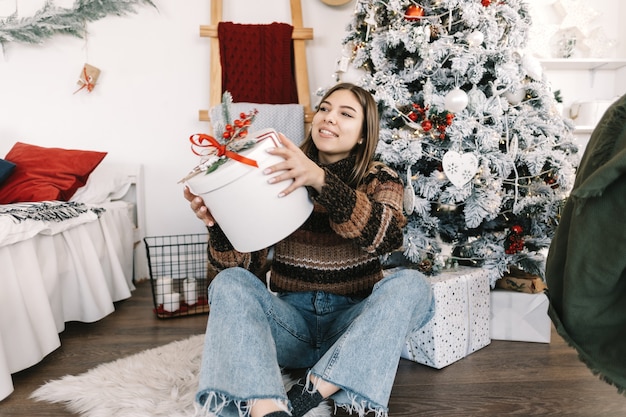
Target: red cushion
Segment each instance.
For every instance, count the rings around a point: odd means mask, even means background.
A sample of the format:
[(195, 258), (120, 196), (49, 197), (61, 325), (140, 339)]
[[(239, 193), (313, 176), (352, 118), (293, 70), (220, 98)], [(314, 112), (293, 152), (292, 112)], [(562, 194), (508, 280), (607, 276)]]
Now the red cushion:
[(0, 187), (0, 204), (8, 204), (18, 202), (48, 201), (53, 200), (68, 201), (79, 187), (83, 186), (91, 173), (107, 154), (106, 152), (60, 149), (62, 148), (47, 148), (19, 142), (18, 141), (4, 158), (8, 161), (13, 162), (16, 166), (11, 176)]

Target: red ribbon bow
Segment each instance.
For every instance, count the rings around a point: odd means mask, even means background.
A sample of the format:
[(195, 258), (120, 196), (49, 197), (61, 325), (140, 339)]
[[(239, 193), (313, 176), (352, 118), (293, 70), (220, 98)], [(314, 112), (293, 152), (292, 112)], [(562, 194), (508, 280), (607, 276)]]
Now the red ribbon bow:
[[(189, 137), (192, 144), (192, 152), (199, 156), (203, 156), (195, 150), (193, 146), (204, 147), (213, 147), (217, 149), (217, 156), (219, 157), (223, 156), (254, 167), (259, 167), (256, 161), (245, 157), (235, 152), (228, 150), (226, 146), (220, 143), (213, 137), (209, 135), (203, 134), (196, 134)], [(203, 144), (203, 142), (209, 142), (209, 144)]]
[(91, 92), (95, 86), (95, 84), (91, 82), (91, 78), (87, 73), (86, 67), (84, 67), (83, 70), (84, 80), (80, 80), (83, 84), (80, 88), (76, 90), (73, 94), (75, 94), (80, 91), (84, 88), (87, 88), (88, 92)]

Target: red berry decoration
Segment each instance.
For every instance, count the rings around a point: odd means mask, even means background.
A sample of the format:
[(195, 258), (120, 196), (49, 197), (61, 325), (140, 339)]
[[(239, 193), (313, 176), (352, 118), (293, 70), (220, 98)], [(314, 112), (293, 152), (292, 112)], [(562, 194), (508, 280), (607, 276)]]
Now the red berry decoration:
[(514, 254), (519, 252), (523, 250), (524, 246), (524, 242), (522, 238), (518, 236), (514, 235), (510, 235), (507, 240), (505, 246), (505, 253), (508, 254)]
[(411, 21), (418, 20), (424, 16), (425, 12), (423, 8), (418, 6), (414, 4), (410, 4), (407, 8), (405, 12), (405, 19)]
[(422, 128), (425, 132), (429, 132), (432, 128), (432, 122), (429, 120), (424, 120), (421, 124)]
[(504, 245), (506, 254), (514, 254), (519, 252), (524, 249), (524, 241), (522, 235), (523, 231), (523, 227), (520, 225), (514, 225), (510, 227), (510, 232), (507, 236)]
[(226, 124), (224, 128), (223, 138), (227, 140), (231, 140), (242, 139), (246, 137), (248, 133), (247, 129), (251, 124), (255, 117), (258, 112), (259, 111), (255, 109), (246, 114), (247, 113), (239, 113), (240, 119), (233, 120), (232, 124)]
[(491, 5), (491, 0), (481, 0), (481, 4), (485, 7), (489, 7), (487, 6)]
[(408, 118), (412, 121), (415, 122), (416, 120), (417, 122), (418, 116), (415, 112), (411, 112), (408, 114)]

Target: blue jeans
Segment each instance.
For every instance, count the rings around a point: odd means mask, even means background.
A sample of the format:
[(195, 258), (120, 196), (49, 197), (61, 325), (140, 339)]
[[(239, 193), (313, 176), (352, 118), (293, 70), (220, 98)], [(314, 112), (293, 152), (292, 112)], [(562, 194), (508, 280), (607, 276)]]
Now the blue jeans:
[(434, 300), (430, 285), (421, 273), (413, 270), (403, 270), (387, 277), (375, 285), (372, 294), (366, 298), (359, 299), (322, 292), (309, 292), (272, 294), (258, 278), (245, 269), (232, 268), (223, 271), (216, 276), (209, 288), (210, 313), (208, 319), (197, 400), (203, 407), (220, 416), (246, 415), (250, 402), (256, 399), (274, 399), (280, 404), (289, 404), (281, 373), (282, 368), (310, 368), (309, 373), (342, 388), (332, 398), (336, 405), (362, 416), (372, 410), (379, 416), (387, 416), (387, 406), (402, 350), (407, 336), (427, 323), (434, 313)]

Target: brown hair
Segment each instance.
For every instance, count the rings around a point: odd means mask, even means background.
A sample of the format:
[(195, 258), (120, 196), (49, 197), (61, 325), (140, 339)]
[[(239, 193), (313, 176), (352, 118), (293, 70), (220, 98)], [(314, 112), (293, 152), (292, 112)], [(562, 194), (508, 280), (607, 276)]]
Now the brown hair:
[[(359, 102), (363, 110), (364, 117), (361, 132), (363, 143), (354, 147), (353, 152), (356, 156), (356, 162), (350, 180), (355, 186), (362, 182), (372, 165), (379, 138), (379, 115), (376, 103), (371, 94), (366, 90), (356, 85), (349, 83), (339, 83), (328, 90), (322, 98), (321, 103), (334, 92), (338, 90), (348, 90), (352, 92)], [(318, 151), (312, 139), (312, 134), (310, 130), (300, 147), (303, 152), (308, 155), (312, 152)]]

